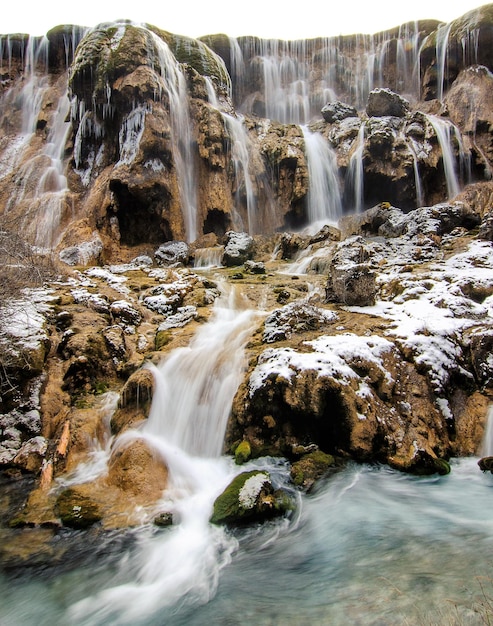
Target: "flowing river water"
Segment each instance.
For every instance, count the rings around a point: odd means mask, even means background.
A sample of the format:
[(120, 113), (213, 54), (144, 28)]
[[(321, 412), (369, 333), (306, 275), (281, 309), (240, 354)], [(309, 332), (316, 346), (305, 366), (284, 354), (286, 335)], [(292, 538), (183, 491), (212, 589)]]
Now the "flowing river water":
[[(67, 544), (62, 566), (28, 568), (21, 574), (0, 577), (0, 622), (1, 626), (108, 625), (162, 626), (243, 625), (301, 625), (485, 624), (493, 618), (493, 581), (490, 577), (493, 554), (493, 475), (480, 473), (475, 458), (452, 460), (452, 473), (446, 476), (414, 477), (380, 466), (350, 464), (321, 483), (315, 491), (305, 496), (289, 488), (289, 468), (282, 460), (260, 459), (245, 466), (268, 469), (275, 484), (290, 489), (298, 505), (293, 517), (235, 530), (209, 524), (213, 501), (240, 469), (220, 453), (230, 407), (245, 364), (244, 348), (260, 313), (247, 309), (232, 292), (218, 300), (211, 321), (204, 325), (187, 348), (175, 350), (155, 371), (157, 390), (146, 427), (123, 436), (144, 438), (164, 457), (170, 469), (170, 486), (162, 501), (176, 521), (170, 528), (158, 528), (150, 524), (124, 532), (93, 533), (84, 531), (58, 535)], [(72, 546), (86, 543), (84, 558)], [(94, 550), (88, 555), (86, 546), (93, 542)]]
[[(144, 528), (133, 532), (135, 543), (124, 550), (120, 542), (108, 540), (107, 550), (72, 571), (0, 581), (0, 624), (16, 626), (67, 624), (134, 624), (154, 626), (237, 625), (315, 624), (319, 625), (490, 624), (493, 612), (493, 582), (491, 578), (493, 539), (493, 477), (479, 473), (475, 459), (454, 460), (450, 476), (419, 478), (401, 474), (386, 467), (350, 465), (319, 487), (317, 492), (301, 498), (298, 515), (290, 521), (279, 521), (235, 532), (196, 523), (172, 530)], [(141, 578), (146, 567), (153, 570), (154, 582), (146, 583)]]

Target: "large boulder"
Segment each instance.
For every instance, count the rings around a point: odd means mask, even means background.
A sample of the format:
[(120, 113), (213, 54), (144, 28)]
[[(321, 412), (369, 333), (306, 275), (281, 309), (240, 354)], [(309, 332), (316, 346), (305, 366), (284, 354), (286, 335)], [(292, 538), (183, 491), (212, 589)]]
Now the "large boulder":
[(235, 266), (243, 264), (252, 257), (254, 248), (254, 239), (248, 233), (242, 232), (229, 231), (226, 235), (226, 240), (222, 262), (227, 267)]
[(331, 123), (345, 119), (349, 117), (357, 117), (358, 115), (356, 108), (352, 106), (339, 101), (338, 101), (328, 103), (322, 108), (321, 112), (323, 117), (326, 122)]
[(246, 383), (238, 391), (233, 404), (233, 416), (228, 428), (226, 445), (238, 440), (247, 432), (253, 456), (265, 454), (281, 454), (290, 457), (294, 450), (309, 441), (330, 454), (352, 457), (360, 461), (374, 459), (401, 465), (403, 469), (418, 471), (419, 466), (430, 468), (429, 458), (446, 458), (450, 453), (450, 442), (446, 424), (434, 401), (434, 395), (426, 378), (404, 359), (391, 341), (377, 336), (357, 336), (351, 332), (335, 335), (319, 336), (316, 340), (300, 342), (297, 350), (291, 347), (269, 348), (263, 351), (253, 365)]
[(405, 117), (410, 111), (410, 104), (405, 98), (387, 88), (377, 88), (369, 93), (366, 109), (366, 111), (369, 117), (381, 117), (386, 116)]

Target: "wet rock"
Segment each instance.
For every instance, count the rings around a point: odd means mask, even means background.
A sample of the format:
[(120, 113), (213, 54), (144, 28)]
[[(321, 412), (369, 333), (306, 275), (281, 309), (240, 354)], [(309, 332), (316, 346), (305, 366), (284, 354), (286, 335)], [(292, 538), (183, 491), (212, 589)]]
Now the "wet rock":
[(246, 233), (242, 232), (229, 231), (226, 235), (226, 240), (222, 262), (226, 267), (230, 267), (244, 264), (248, 260), (252, 258), (254, 246), (254, 239)]
[(410, 453), (397, 455), (389, 459), (389, 464), (395, 468), (405, 472), (417, 475), (430, 475), (434, 474), (445, 475), (450, 473), (450, 465), (447, 460), (438, 457), (434, 454), (428, 451), (414, 447), (408, 452)]
[(283, 515), (292, 508), (292, 504), (286, 493), (279, 490), (275, 490), (268, 473), (256, 470), (239, 474), (216, 500), (210, 522), (217, 524), (228, 524), (235, 525), (262, 521), (276, 516)]
[(448, 92), (444, 100), (451, 120), (459, 127), (464, 137), (464, 141), (470, 144), (470, 149), (474, 157), (473, 164), (485, 179), (491, 178), (493, 163), (493, 147), (491, 143), (491, 129), (493, 122), (493, 75), (489, 69), (484, 66), (475, 65), (461, 71)]
[(493, 329), (473, 332), (470, 337), (470, 353), (474, 372), (480, 385), (490, 386), (493, 382), (493, 361), (492, 357), (493, 349)]
[(137, 497), (141, 502), (149, 503), (157, 501), (161, 496), (168, 483), (168, 470), (158, 453), (151, 449), (144, 440), (137, 439), (132, 441), (122, 441), (113, 452), (110, 459), (106, 481), (109, 486), (116, 487), (130, 496)]
[(103, 329), (102, 333), (105, 339), (108, 349), (114, 360), (117, 363), (123, 360), (127, 353), (127, 349), (125, 341), (125, 337), (122, 327), (115, 325)]
[(247, 272), (253, 274), (264, 274), (266, 273), (265, 264), (262, 262), (256, 262), (251, 260), (247, 260), (244, 265), (246, 273)]
[(103, 242), (97, 233), (95, 233), (93, 239), (85, 242), (62, 249), (59, 253), (59, 257), (61, 261), (70, 266), (79, 266), (96, 265), (99, 263), (101, 255), (103, 251)]
[(308, 491), (315, 483), (318, 480), (328, 473), (329, 469), (335, 466), (335, 461), (334, 457), (319, 450), (303, 455), (301, 459), (293, 463), (290, 472), (291, 478), (294, 484)]
[(244, 464), (250, 459), (251, 455), (251, 448), (250, 444), (247, 440), (243, 440), (236, 448), (234, 452), (235, 462), (238, 465)]
[(156, 333), (164, 332), (172, 328), (179, 328), (186, 325), (198, 317), (198, 312), (196, 307), (192, 305), (182, 307), (178, 307), (176, 313), (168, 315), (165, 321), (160, 324)]
[(307, 247), (309, 244), (308, 238), (305, 238), (300, 235), (296, 233), (282, 233), (279, 243), (279, 245), (281, 252), (281, 258), (285, 260), (289, 260), (293, 258), (299, 251)]
[(483, 217), (480, 225), (478, 234), (478, 238), (487, 241), (493, 241), (493, 211), (490, 211)]
[(118, 408), (111, 417), (111, 429), (114, 434), (118, 434), (127, 428), (133, 427), (147, 417), (154, 391), (155, 382), (154, 377), (150, 369), (142, 368), (133, 373), (129, 378), (123, 387), (120, 396)]
[(161, 513), (155, 517), (153, 521), (154, 525), (158, 526), (159, 527), (167, 527), (172, 525), (173, 523), (173, 517), (172, 513), (166, 512), (162, 513)]
[(410, 111), (410, 106), (408, 101), (398, 94), (387, 88), (378, 88), (370, 92), (367, 103), (366, 110), (369, 117), (380, 117), (384, 116), (405, 117)]
[(478, 465), (480, 469), (484, 472), (488, 471), (492, 473), (493, 473), (493, 459), (492, 455), (487, 457), (483, 457), (478, 461)]
[(321, 112), (323, 117), (326, 122), (331, 123), (345, 119), (349, 117), (357, 117), (358, 115), (357, 110), (352, 106), (339, 101), (327, 103), (322, 109)]
[(55, 510), (64, 525), (76, 529), (85, 529), (100, 521), (103, 517), (103, 509), (102, 505), (91, 497), (90, 491), (87, 485), (80, 485), (78, 486), (70, 487), (61, 492), (56, 501)]

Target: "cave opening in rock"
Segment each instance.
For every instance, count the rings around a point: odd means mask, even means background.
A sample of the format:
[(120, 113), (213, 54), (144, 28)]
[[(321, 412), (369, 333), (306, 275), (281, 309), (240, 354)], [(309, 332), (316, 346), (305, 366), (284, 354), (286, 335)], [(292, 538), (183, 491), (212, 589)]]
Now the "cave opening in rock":
[(120, 237), (121, 244), (132, 246), (148, 243), (158, 245), (172, 238), (168, 223), (161, 217), (159, 207), (160, 207), (159, 196), (164, 197), (164, 190), (154, 188), (150, 194), (148, 190), (141, 195), (137, 195), (130, 190), (128, 186), (120, 181), (114, 180), (110, 182), (110, 189), (114, 194), (116, 213), (119, 225)]
[(231, 227), (230, 217), (221, 210), (214, 208), (208, 211), (207, 216), (204, 222), (203, 229), (203, 234), (213, 233), (220, 237), (222, 237)]
[(347, 408), (339, 391), (327, 390), (320, 399), (319, 412), (309, 415), (307, 420), (305, 416), (305, 427), (307, 431), (322, 451), (329, 453), (336, 454), (342, 451), (348, 451), (350, 448), (350, 430), (347, 417)]

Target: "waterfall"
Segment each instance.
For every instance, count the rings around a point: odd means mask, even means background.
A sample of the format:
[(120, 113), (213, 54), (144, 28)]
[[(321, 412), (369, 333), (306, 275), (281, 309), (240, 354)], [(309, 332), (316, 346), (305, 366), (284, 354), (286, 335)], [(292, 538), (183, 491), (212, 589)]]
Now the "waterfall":
[(193, 149), (192, 128), (189, 112), (189, 99), (186, 78), (180, 65), (172, 53), (167, 44), (151, 31), (148, 31), (153, 41), (157, 54), (164, 88), (168, 94), (171, 120), (171, 131), (173, 146), (173, 153), (187, 241), (194, 241), (197, 237), (197, 195), (195, 157)]
[(163, 457), (169, 467), (169, 485), (160, 504), (162, 510), (172, 512), (175, 523), (165, 533), (142, 535), (137, 554), (123, 565), (132, 582), (120, 584), (79, 602), (72, 607), (70, 617), (74, 624), (135, 624), (165, 607), (173, 605), (184, 596), (205, 602), (215, 593), (220, 570), (229, 562), (238, 542), (222, 528), (209, 524), (213, 501), (226, 486), (237, 471), (226, 458), (221, 456), (224, 434), (234, 395), (240, 382), (245, 361), (244, 348), (256, 324), (257, 312), (244, 308), (233, 290), (217, 299), (212, 319), (201, 328), (188, 347), (175, 349), (161, 365), (152, 368), (156, 383), (149, 419), (141, 430), (123, 433), (121, 439), (144, 438)]
[(307, 211), (309, 223), (314, 225), (318, 222), (336, 222), (342, 214), (342, 204), (339, 187), (338, 172), (336, 157), (327, 140), (318, 133), (313, 133), (303, 125), (302, 129), (304, 138), (309, 180), (309, 187), (307, 199), (308, 207)]
[(416, 197), (416, 207), (418, 208), (424, 206), (424, 197), (423, 193), (421, 177), (419, 171), (418, 160), (419, 146), (413, 137), (410, 137), (408, 143), (409, 148), (413, 159), (413, 167), (415, 183)]
[(365, 133), (365, 123), (363, 122), (360, 127), (356, 138), (353, 143), (352, 151), (346, 176), (344, 193), (345, 199), (345, 203), (357, 213), (363, 211), (364, 199), (364, 178), (363, 157)]
[(443, 25), (439, 27), (436, 33), (436, 43), (437, 73), (437, 100), (443, 100), (446, 68), (448, 41), (452, 23), (447, 24), (449, 25)]
[(215, 246), (217, 247), (200, 248), (195, 250), (194, 259), (194, 269), (207, 269), (222, 267), (222, 260), (224, 252), (224, 246)]
[(230, 156), (233, 166), (235, 185), (235, 198), (237, 212), (242, 204), (242, 195), (245, 198), (247, 219), (248, 222), (247, 227), (248, 232), (252, 234), (256, 233), (258, 229), (257, 216), (257, 203), (250, 171), (250, 143), (247, 130), (243, 122), (243, 118), (237, 118), (222, 112), (224, 122), (231, 141)]
[[(21, 90), (16, 97), (14, 89), (12, 94), (16, 99), (15, 106), (20, 108), (22, 120), (19, 137), (11, 141), (0, 166), (0, 179), (15, 171), (14, 180), (6, 205), (6, 213), (18, 205), (24, 205), (21, 229), (26, 237), (38, 247), (48, 249), (54, 247), (58, 242), (60, 220), (62, 216), (64, 202), (68, 188), (64, 168), (64, 154), (70, 123), (66, 121), (70, 107), (66, 83), (53, 84), (48, 74), (48, 39), (30, 37), (26, 46), (24, 63), (25, 79)], [(39, 117), (47, 97), (53, 98), (55, 106), (48, 118), (42, 120), (44, 126), (40, 125)], [(47, 135), (40, 148), (36, 149), (41, 135), (39, 128), (43, 128)], [(51, 95), (52, 89), (56, 95)], [(45, 107), (45, 112), (51, 108)]]
[[(391, 32), (374, 35), (359, 35), (344, 37), (322, 37), (311, 40), (286, 41), (245, 38), (230, 41), (230, 54), (234, 96), (237, 100), (236, 105), (243, 113), (258, 113), (265, 117), (284, 123), (307, 124), (320, 110), (326, 102), (338, 99), (349, 102), (359, 108), (364, 108), (369, 91), (379, 86), (392, 86), (400, 92), (405, 91), (411, 97), (419, 100), (419, 55), (421, 36), (417, 22), (400, 28), (398, 38)], [(393, 49), (396, 45), (396, 78), (388, 77), (388, 67), (393, 61)], [(259, 83), (259, 93), (251, 97), (246, 96), (248, 83)]]
[[(460, 133), (456, 126), (449, 121), (433, 115), (426, 115), (427, 119), (432, 126), (436, 134), (442, 154), (443, 168), (446, 181), (448, 198), (451, 199), (459, 194), (461, 187), (460, 181), (462, 173), (462, 179), (469, 180), (470, 176), (470, 168), (468, 155), (466, 153), (463, 146)], [(459, 152), (459, 163), (457, 163), (452, 146), (454, 140), (458, 146)]]

